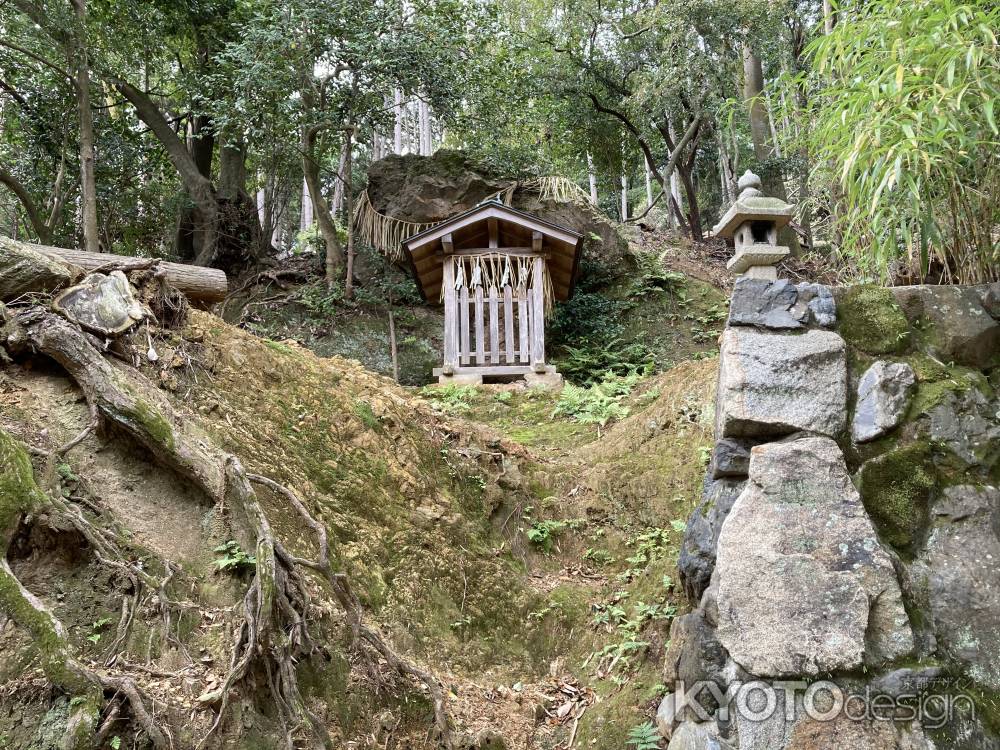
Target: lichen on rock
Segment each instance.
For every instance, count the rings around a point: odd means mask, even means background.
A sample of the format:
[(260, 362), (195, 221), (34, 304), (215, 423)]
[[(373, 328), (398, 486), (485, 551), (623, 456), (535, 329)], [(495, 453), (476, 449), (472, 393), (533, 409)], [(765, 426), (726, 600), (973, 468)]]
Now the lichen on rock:
[(913, 650), (913, 637), (891, 560), (882, 548), (847, 472), (840, 449), (830, 438), (810, 437), (757, 446), (753, 449), (748, 483), (724, 523), (717, 552), (719, 639), (736, 662), (754, 676), (800, 676), (855, 669), (898, 659)]

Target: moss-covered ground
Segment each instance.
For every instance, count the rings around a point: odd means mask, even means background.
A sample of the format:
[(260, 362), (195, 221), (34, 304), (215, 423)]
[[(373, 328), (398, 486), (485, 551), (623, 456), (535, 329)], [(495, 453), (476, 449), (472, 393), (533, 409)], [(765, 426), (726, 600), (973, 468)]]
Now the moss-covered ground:
[[(684, 605), (673, 578), (684, 521), (697, 499), (711, 440), (711, 406), (716, 375), (715, 339), (723, 318), (722, 293), (702, 282), (655, 269), (638, 280), (607, 279), (597, 294), (619, 313), (590, 319), (641, 355), (618, 372), (651, 362), (653, 375), (631, 374), (628, 387), (610, 393), (615, 407), (597, 421), (584, 421), (551, 390), (518, 388), (406, 389), (371, 371), (390, 372), (386, 309), (378, 299), (348, 304), (307, 288), (261, 316), (251, 310), (240, 328), (195, 311), (185, 329), (156, 342), (162, 361), (143, 366), (180, 413), (249, 468), (290, 486), (329, 529), (336, 564), (349, 574), (366, 613), (401, 652), (434, 670), (450, 686), (452, 712), (462, 730), (498, 729), (510, 746), (548, 748), (565, 741), (574, 722), (540, 716), (533, 701), (557, 710), (561, 682), (578, 685), (586, 708), (577, 725), (577, 745), (620, 749), (630, 728), (651, 718), (671, 618)], [(317, 630), (331, 657), (318, 667), (303, 664), (304, 691), (340, 739), (376, 734), (390, 732), (424, 748), (430, 708), (424, 696), (407, 685), (381, 685), (377, 676), (357, 673), (358, 659), (344, 651), (336, 610), (317, 586)], [(217, 673), (227, 661), (225, 630), (246, 582), (240, 573), (211, 572), (218, 522), (208, 508), (193, 504), (186, 527), (164, 527), (160, 548), (204, 547), (204, 553), (185, 560), (177, 584), (212, 617), (183, 617), (175, 633), (193, 653), (205, 655), (201, 673)], [(435, 362), (440, 319), (432, 309), (400, 304), (394, 309), (404, 381), (420, 385)], [(100, 619), (79, 582), (56, 610), (73, 628), (74, 643), (97, 654), (85, 626)], [(309, 534), (276, 496), (261, 495), (275, 532), (301, 556), (315, 553)], [(176, 669), (154, 622), (139, 620), (129, 644), (130, 658)], [(0, 422), (19, 425), (18, 434), (37, 441), (53, 415), (3, 408)], [(574, 339), (568, 334), (554, 350), (568, 363)], [(263, 747), (268, 745), (266, 725), (247, 718)], [(79, 450), (103, 451), (96, 436)], [(6, 674), (14, 681), (29, 662)], [(172, 427), (154, 431), (168, 442)], [(143, 550), (154, 567), (159, 553)], [(71, 437), (72, 423), (57, 430)], [(71, 406), (85, 420), (82, 404)]]
[(514, 390), (486, 387), (430, 391), (427, 397), (441, 409), (496, 428), (531, 449), (539, 460), (528, 469), (534, 504), (521, 508), (516, 530), (522, 538), (524, 563), (544, 592), (545, 604), (530, 617), (543, 624), (561, 622), (574, 636), (562, 645), (561, 664), (594, 691), (595, 699), (578, 724), (578, 747), (623, 748), (630, 728), (651, 719), (663, 690), (659, 677), (671, 619), (686, 605), (673, 577), (685, 520), (697, 501), (711, 445), (716, 358), (685, 363), (642, 381), (625, 400), (631, 414), (599, 430), (555, 413), (559, 396), (546, 390)]

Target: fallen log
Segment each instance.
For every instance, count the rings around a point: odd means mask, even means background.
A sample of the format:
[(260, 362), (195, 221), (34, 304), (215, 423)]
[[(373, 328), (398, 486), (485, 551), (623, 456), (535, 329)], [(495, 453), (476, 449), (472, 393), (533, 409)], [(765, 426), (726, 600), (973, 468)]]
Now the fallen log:
[[(194, 302), (204, 306), (223, 300), (228, 292), (228, 280), (224, 271), (212, 268), (160, 261), (157, 268), (164, 272), (167, 281)], [(15, 241), (4, 238), (4, 244), (20, 245), (59, 262), (69, 263), (91, 273), (99, 269), (108, 270), (110, 266), (121, 264), (125, 266), (148, 259), (137, 258), (105, 253), (94, 253), (73, 249), (55, 247)]]

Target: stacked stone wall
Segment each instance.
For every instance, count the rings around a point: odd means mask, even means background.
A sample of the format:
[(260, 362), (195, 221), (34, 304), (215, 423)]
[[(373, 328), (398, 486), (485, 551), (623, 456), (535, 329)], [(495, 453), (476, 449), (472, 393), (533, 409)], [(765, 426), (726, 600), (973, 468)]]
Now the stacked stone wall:
[(1000, 748), (1000, 365), (1000, 287), (837, 288), (743, 278), (734, 287), (728, 324), (722, 336), (715, 444), (701, 502), (689, 519), (679, 562), (680, 578), (694, 609), (674, 621), (663, 673), (668, 692), (656, 718), (671, 750), (738, 748), (742, 750)]

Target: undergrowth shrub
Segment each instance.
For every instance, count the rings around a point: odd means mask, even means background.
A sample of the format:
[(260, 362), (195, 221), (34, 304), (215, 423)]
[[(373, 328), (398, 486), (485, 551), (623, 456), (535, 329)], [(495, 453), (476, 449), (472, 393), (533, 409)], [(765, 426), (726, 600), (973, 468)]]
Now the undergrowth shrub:
[(844, 0), (839, 4), (838, 21), (830, 33), (818, 35), (806, 50), (810, 69), (787, 81), (789, 91), (810, 90), (810, 107), (789, 112), (800, 119), (802, 143), (788, 145), (809, 150), (814, 166), (812, 180), (834, 197), (836, 224), (842, 238), (841, 251), (864, 279), (886, 281), (900, 264), (920, 279), (939, 269), (943, 282), (980, 283), (1000, 278), (1000, 244), (995, 233), (1000, 219), (1000, 193), (995, 189), (1000, 177), (1000, 129), (996, 104), (1000, 96), (1000, 45), (996, 32), (1000, 25), (1000, 5), (988, 2), (967, 3), (962, 0)]
[(640, 342), (626, 343), (617, 338), (604, 341), (589, 342), (579, 347), (571, 346), (564, 347), (564, 353), (559, 359), (559, 370), (570, 380), (588, 387), (600, 381), (609, 373), (623, 375), (652, 366), (653, 355), (649, 347)]
[(471, 407), (478, 395), (478, 389), (472, 385), (447, 384), (442, 386), (426, 386), (420, 390), (421, 395), (436, 403), (443, 411), (454, 414), (468, 411)]
[(657, 253), (644, 252), (635, 254), (638, 266), (638, 275), (629, 286), (628, 295), (632, 297), (643, 297), (655, 292), (681, 293), (687, 276), (680, 272), (667, 270)]
[(553, 413), (557, 415), (566, 416), (585, 424), (597, 424), (603, 427), (611, 420), (619, 420), (628, 416), (629, 409), (624, 400), (642, 380), (650, 374), (652, 366), (646, 366), (641, 369), (635, 369), (625, 375), (619, 375), (611, 371), (605, 372), (601, 380), (585, 387), (567, 383), (562, 390)]

